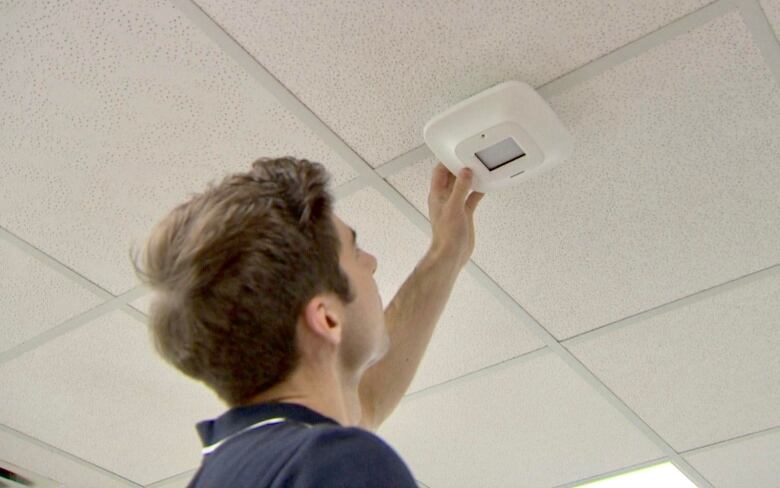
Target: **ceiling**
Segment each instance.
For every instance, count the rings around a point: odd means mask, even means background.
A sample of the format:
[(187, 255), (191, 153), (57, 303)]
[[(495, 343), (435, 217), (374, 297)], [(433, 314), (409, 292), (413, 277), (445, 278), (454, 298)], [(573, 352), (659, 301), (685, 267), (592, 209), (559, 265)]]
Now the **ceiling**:
[(127, 253), (169, 209), (230, 171), (244, 171), (256, 157), (292, 155), (321, 162), (331, 172), (339, 216), (359, 231), (361, 244), (379, 259), (376, 279), (386, 304), (425, 252), (430, 238), (426, 199), (435, 158), (422, 141), (422, 127), (434, 114), (504, 80), (522, 80), (536, 87), (576, 138), (574, 154), (558, 167), (509, 190), (486, 195), (476, 213), (477, 245), (470, 264), (462, 272), (407, 396), (378, 433), (405, 459), (422, 488), (563, 486), (669, 459), (701, 487), (773, 487), (780, 484), (780, 95), (780, 0), (365, 1), (53, 1), (1, 0), (0, 5), (0, 329), (0, 458), (72, 487), (184, 487), (200, 461), (200, 444), (193, 424), (225, 410), (211, 391), (167, 366), (151, 350), (144, 325), (150, 296), (133, 275)]

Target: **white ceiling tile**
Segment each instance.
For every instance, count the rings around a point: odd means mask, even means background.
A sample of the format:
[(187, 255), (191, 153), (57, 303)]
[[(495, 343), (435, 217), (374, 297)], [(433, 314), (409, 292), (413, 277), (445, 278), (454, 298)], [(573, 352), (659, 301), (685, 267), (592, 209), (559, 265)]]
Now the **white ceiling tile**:
[(154, 295), (151, 291), (131, 303), (131, 306), (136, 309), (148, 316), (150, 308)]
[(323, 2), (305, 2), (198, 0), (199, 5), (371, 165), (375, 167), (421, 144), (423, 124), (432, 116), (464, 98), (506, 79), (519, 79), (538, 86), (622, 46), (710, 2), (706, 0), (605, 1), (601, 0), (573, 0), (550, 2), (539, 0), (514, 0), (490, 1), (488, 9), (483, 1), (388, 2), (384, 0)]
[(0, 64), (4, 66), (0, 94), (5, 103), (0, 110), (2, 156), (0, 178), (0, 224), (116, 295), (137, 283), (127, 254), (131, 243), (144, 238), (154, 221), (192, 192), (230, 172), (247, 170), (251, 161), (263, 156), (293, 155), (321, 162), (332, 172), (334, 186), (352, 179), (357, 174), (285, 109), (168, 2), (79, 1), (44, 4), (21, 3), (5, 11), (0, 22)]
[(78, 462), (64, 455), (58, 454), (47, 448), (8, 432), (0, 427), (0, 466), (5, 466), (5, 462), (11, 463), (55, 481), (63, 484), (63, 488), (120, 488), (137, 487), (137, 484), (124, 481)]
[(102, 302), (98, 297), (14, 246), (0, 239), (0, 267), (2, 274), (0, 281), (0, 352), (10, 349), (84, 311)]
[(769, 277), (701, 300), (686, 306), (613, 330), (598, 331), (565, 344), (567, 348), (675, 449), (682, 451), (780, 425), (780, 329), (777, 322), (780, 315), (780, 279), (776, 273)]
[[(541, 341), (529, 331), (467, 273), (461, 271), (447, 304), (437, 324), (424, 358), (408, 390), (409, 393), (431, 386), (542, 347)], [(358, 232), (358, 245), (365, 251), (374, 255), (378, 262), (375, 277), (385, 309), (428, 249), (430, 240), (375, 189), (367, 188), (336, 202), (336, 215)]]
[(187, 488), (190, 482), (194, 476), (198, 469), (189, 471), (182, 475), (175, 476), (166, 480), (159, 481), (149, 485), (147, 485), (147, 488)]
[(772, 432), (745, 439), (686, 455), (686, 459), (717, 488), (777, 488), (780, 484), (780, 431), (776, 430)]
[[(560, 340), (711, 287), (780, 262), (780, 165), (776, 164), (780, 148), (780, 89), (737, 13), (730, 13), (618, 66), (552, 99), (550, 103), (575, 136), (575, 154), (560, 166), (513, 189), (486, 195), (476, 213), (476, 247), (473, 260)], [(429, 159), (388, 178), (419, 210), (425, 208), (428, 183), (435, 160)]]
[(553, 486), (654, 459), (661, 455), (660, 450), (556, 356), (549, 352), (538, 352), (405, 399), (378, 432), (405, 460), (416, 477), (435, 487), (483, 487)]
[(3, 390), (13, 392), (0, 403), (0, 422), (140, 484), (146, 484), (199, 466), (201, 444), (195, 428), (196, 422), (220, 415), (226, 408), (207, 387), (184, 376), (157, 356), (149, 339), (145, 325), (118, 311), (104, 316), (0, 366), (0, 384)]
[(774, 30), (776, 36), (780, 41), (780, 0), (760, 0), (760, 4), (762, 8)]

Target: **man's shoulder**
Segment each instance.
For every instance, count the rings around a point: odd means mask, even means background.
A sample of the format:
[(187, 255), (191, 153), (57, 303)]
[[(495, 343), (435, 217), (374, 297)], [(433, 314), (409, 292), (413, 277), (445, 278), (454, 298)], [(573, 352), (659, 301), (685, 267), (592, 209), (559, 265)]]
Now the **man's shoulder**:
[(348, 486), (409, 487), (417, 486), (407, 466), (396, 451), (380, 437), (371, 432), (358, 427), (326, 426), (311, 430), (307, 435), (308, 439), (301, 446), (297, 454), (296, 464), (307, 467), (305, 478), (312, 476), (301, 486), (342, 486), (330, 483), (334, 480), (342, 480), (347, 473), (353, 483)]
[(398, 456), (397, 454), (383, 439), (372, 432), (359, 427), (325, 426), (321, 425), (314, 429), (310, 429), (307, 436), (308, 438), (300, 448), (316, 450), (322, 449), (366, 452), (366, 450), (375, 451), (379, 454), (383, 453), (387, 455)]

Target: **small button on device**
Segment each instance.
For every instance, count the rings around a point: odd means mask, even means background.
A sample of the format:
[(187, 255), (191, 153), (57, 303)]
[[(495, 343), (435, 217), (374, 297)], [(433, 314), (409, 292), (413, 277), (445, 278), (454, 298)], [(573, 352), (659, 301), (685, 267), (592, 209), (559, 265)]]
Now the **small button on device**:
[(474, 190), (485, 193), (516, 185), (536, 174), (553, 168), (573, 152), (573, 139), (566, 128), (542, 97), (528, 84), (517, 81), (506, 81), (477, 94), (459, 103), (430, 119), (423, 129), (424, 140), (436, 157), (456, 176), (462, 167), (471, 167), (474, 176), (472, 186)]

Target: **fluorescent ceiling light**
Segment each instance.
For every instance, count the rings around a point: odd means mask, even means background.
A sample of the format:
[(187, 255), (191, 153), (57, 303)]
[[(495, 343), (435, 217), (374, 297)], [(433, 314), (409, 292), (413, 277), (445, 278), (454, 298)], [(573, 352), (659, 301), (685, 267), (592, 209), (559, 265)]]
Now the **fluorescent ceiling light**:
[(615, 476), (575, 486), (578, 488), (584, 487), (593, 488), (655, 488), (659, 487), (670, 488), (696, 488), (696, 485), (692, 482), (670, 462), (666, 462)]

